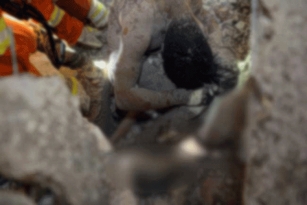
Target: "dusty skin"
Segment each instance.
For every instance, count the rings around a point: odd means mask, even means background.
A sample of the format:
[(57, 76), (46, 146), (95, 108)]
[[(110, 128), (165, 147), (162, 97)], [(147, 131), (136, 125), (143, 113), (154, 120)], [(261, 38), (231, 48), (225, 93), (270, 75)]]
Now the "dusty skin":
[[(108, 68), (109, 76), (113, 84), (116, 104), (120, 109), (127, 110), (134, 110), (141, 111), (151, 109), (157, 109), (180, 105), (199, 105), (206, 101), (208, 97), (214, 93), (214, 89), (216, 89), (216, 85), (212, 85), (196, 90), (176, 89), (162, 92), (154, 91), (136, 86), (141, 72), (141, 66), (145, 58), (144, 54), (152, 50), (159, 49), (163, 42), (165, 33), (171, 20), (175, 18), (195, 18), (194, 13), (198, 10), (195, 8), (201, 8), (202, 0), (193, 0), (193, 2), (181, 0), (170, 0), (166, 1), (160, 0), (116, 0), (113, 4), (109, 21), (109, 26), (108, 37), (108, 41), (111, 53)], [(193, 5), (194, 9), (189, 6)]]

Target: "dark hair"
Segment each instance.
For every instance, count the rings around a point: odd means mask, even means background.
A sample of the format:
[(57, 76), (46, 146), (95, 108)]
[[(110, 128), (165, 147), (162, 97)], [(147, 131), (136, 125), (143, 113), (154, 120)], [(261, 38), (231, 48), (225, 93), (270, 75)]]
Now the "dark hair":
[(164, 48), (162, 53), (165, 73), (174, 84), (179, 88), (193, 89), (198, 88), (204, 85), (204, 83), (210, 83), (215, 80), (216, 68), (213, 55), (210, 47), (205, 37), (197, 24), (194, 20), (185, 18), (186, 19), (177, 19), (172, 21), (166, 33), (164, 44)]

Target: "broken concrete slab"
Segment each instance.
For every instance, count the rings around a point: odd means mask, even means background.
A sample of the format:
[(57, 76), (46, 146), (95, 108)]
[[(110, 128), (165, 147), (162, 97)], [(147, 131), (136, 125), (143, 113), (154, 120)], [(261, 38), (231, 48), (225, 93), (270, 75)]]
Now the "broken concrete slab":
[(72, 97), (65, 85), (62, 81), (56, 78), (36, 78), (26, 75), (23, 76), (15, 76), (1, 79), (0, 86), (0, 173), (6, 177), (20, 181), (39, 184), (44, 187), (50, 188), (61, 202), (74, 205), (80, 205), (84, 204), (95, 205), (106, 204), (107, 199), (106, 178), (104, 174), (104, 156), (113, 149), (105, 137), (98, 128), (87, 121), (81, 114), (78, 109), (78, 101), (76, 97)]
[(307, 196), (306, 198), (307, 186), (306, 180), (307, 172), (307, 128), (306, 124), (307, 120), (307, 114), (306, 110), (307, 96), (306, 82), (307, 72), (306, 68), (307, 60), (306, 56), (307, 46), (307, 27), (306, 23), (307, 17), (306, 11), (307, 7), (307, 2), (301, 0), (287, 1), (269, 0), (267, 1), (255, 1), (253, 2), (252, 53), (252, 72), (256, 77), (267, 97), (264, 103), (270, 108), (264, 117), (258, 115), (258, 111), (256, 106), (252, 106), (252, 116), (249, 120), (253, 121), (248, 133), (248, 163), (244, 196), (245, 200), (245, 204), (252, 205), (260, 204), (299, 205), (307, 203)]

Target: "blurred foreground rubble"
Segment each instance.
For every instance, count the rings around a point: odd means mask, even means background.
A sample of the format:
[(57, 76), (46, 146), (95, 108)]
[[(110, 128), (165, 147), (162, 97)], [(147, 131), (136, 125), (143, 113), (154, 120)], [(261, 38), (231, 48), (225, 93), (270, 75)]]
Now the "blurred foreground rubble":
[(0, 205), (35, 205), (35, 203), (25, 196), (21, 194), (10, 192), (0, 191)]
[[(129, 151), (114, 150), (106, 138), (97, 127), (93, 125), (83, 118), (78, 110), (78, 102), (76, 98), (69, 95), (69, 91), (63, 88), (63, 82), (56, 78), (39, 79), (24, 75), (3, 79), (0, 83), (0, 111), (2, 115), (0, 126), (1, 133), (0, 144), (0, 174), (21, 184), (18, 186), (21, 190), (25, 187), (24, 193), (32, 196), (33, 192), (43, 192), (40, 197), (34, 196), (35, 200), (39, 202), (48, 194), (47, 189), (51, 190), (54, 195), (55, 205), (79, 205), (86, 204), (90, 205), (107, 204), (114, 205), (161, 204), (182, 205), (187, 203), (194, 204), (200, 203), (204, 200), (211, 204), (219, 201), (224, 203), (240, 201), (244, 166), (236, 154), (237, 147), (231, 143), (220, 150), (212, 151), (210, 147), (206, 150), (211, 141), (201, 131), (197, 139), (197, 133), (193, 136), (171, 146), (167, 145), (154, 145), (159, 149), (153, 149), (152, 145), (147, 148), (144, 144)], [(240, 96), (244, 95), (244, 99), (248, 97), (250, 89), (244, 89), (226, 97), (231, 105), (241, 104)], [(238, 141), (232, 134), (237, 132), (235, 125), (228, 128), (229, 135), (223, 133), (223, 141)], [(225, 111), (217, 114), (221, 117), (226, 116), (232, 111), (232, 106), (228, 108), (222, 104), (216, 109)], [(214, 176), (210, 176), (210, 169), (223, 171)], [(213, 130), (218, 138), (220, 134), (218, 130)], [(240, 118), (230, 119), (241, 123)], [(211, 127), (209, 122), (209, 130), (217, 127)], [(218, 181), (213, 180), (218, 175)], [(227, 186), (221, 188), (226, 182)]]
[(307, 71), (306, 67), (307, 63), (306, 53), (307, 49), (307, 15), (306, 11), (307, 7), (307, 2), (302, 0), (286, 1), (273, 0), (259, 1), (253, 1), (252, 44), (252, 67), (251, 72), (260, 84), (267, 97), (265, 103), (272, 109), (265, 115), (257, 116), (257, 106), (253, 105), (251, 107), (252, 122), (246, 134), (248, 143), (248, 158), (244, 197), (246, 204), (257, 204), (300, 205), (307, 204), (307, 162), (307, 114), (306, 110), (307, 100), (307, 86), (306, 81), (307, 75)]
[(112, 147), (98, 128), (87, 121), (81, 114), (78, 109), (78, 100), (70, 95), (63, 82), (57, 78), (41, 79), (25, 76), (16, 77), (10, 77), (5, 79), (1, 79), (0, 94), (1, 98), (0, 105), (0, 114), (1, 112), (0, 125), (1, 134), (0, 141), (0, 173), (6, 177), (27, 183), (35, 183), (51, 189), (61, 200), (61, 204), (72, 204), (76, 205), (89, 204), (102, 204), (107, 198), (103, 163), (105, 154), (111, 151)]

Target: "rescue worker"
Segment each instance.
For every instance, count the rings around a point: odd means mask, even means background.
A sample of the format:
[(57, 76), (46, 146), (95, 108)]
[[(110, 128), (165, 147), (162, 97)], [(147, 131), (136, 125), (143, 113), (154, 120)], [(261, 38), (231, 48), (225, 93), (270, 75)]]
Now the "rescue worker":
[(85, 24), (89, 21), (95, 28), (100, 29), (106, 26), (108, 20), (109, 12), (105, 5), (101, 3), (96, 0), (53, 0), (29, 0), (28, 2), (42, 13), (45, 18), (48, 22), (51, 27), (55, 28), (55, 32), (59, 38), (66, 40), (70, 45), (75, 45), (77, 42), (86, 46), (94, 48), (98, 48), (102, 47), (102, 43), (97, 37), (99, 31)]
[[(48, 38), (40, 28), (39, 24), (32, 25), (30, 22), (7, 18), (10, 15), (5, 15), (5, 18), (2, 18), (0, 29), (0, 41), (0, 76), (7, 76), (13, 74), (13, 67), (12, 54), (16, 53), (17, 57), (19, 72), (30, 72), (37, 76), (41, 75), (38, 70), (31, 63), (29, 58), (31, 54), (38, 50), (48, 54), (49, 47)], [(81, 104), (81, 109), (88, 119), (92, 121), (99, 117), (101, 106), (102, 97), (101, 95), (102, 85), (104, 81), (104, 77), (101, 70), (94, 66), (93, 62), (81, 54), (72, 52), (67, 54), (67, 50), (65, 53), (64, 65), (75, 68), (79, 68), (77, 71), (77, 76), (73, 77), (63, 77), (72, 94), (79, 97)], [(106, 16), (99, 16), (99, 12), (101, 9), (96, 10), (92, 8), (92, 11), (90, 10), (87, 16), (92, 17), (93, 24), (100, 28), (104, 26), (106, 22), (100, 21), (102, 17), (107, 21), (108, 12)], [(12, 27), (15, 41), (15, 52), (10, 51), (10, 45), (8, 27)], [(62, 25), (61, 23), (57, 26), (65, 26), (65, 21)], [(63, 34), (65, 36), (64, 28), (62, 28)], [(15, 26), (7, 25), (9, 23)], [(66, 21), (65, 18), (61, 19)], [(94, 21), (96, 18), (98, 21)]]
[[(41, 75), (37, 69), (31, 64), (29, 59), (30, 55), (36, 51), (37, 46), (36, 35), (32, 28), (27, 26), (21, 21), (13, 19), (8, 17), (6, 18), (2, 15), (3, 13), (0, 8), (0, 76), (7, 76), (12, 74), (13, 72), (12, 52), (16, 53), (17, 66), (20, 72), (28, 72), (37, 76)], [(9, 27), (11, 28), (15, 43), (14, 51), (11, 51), (10, 47), (11, 43)]]
[[(36, 0), (11, 0), (12, 2), (19, 3), (29, 3), (34, 7), (41, 12), (49, 24), (54, 27), (56, 32), (61, 39), (65, 39), (68, 43), (73, 45), (78, 41), (93, 47), (98, 47), (102, 46), (100, 41), (93, 35), (94, 30), (88, 26), (84, 26), (84, 23), (88, 20), (97, 28), (103, 28), (107, 23), (109, 12), (104, 5), (96, 0), (49, 0), (44, 1)], [(38, 71), (30, 64), (28, 55), (38, 49), (46, 53), (49, 48), (45, 48), (41, 49), (41, 44), (45, 44), (44, 40), (40, 40), (41, 38), (40, 32), (35, 32), (38, 30), (22, 25), (26, 22), (16, 21), (11, 21), (14, 28), (14, 33), (18, 34), (18, 38), (16, 44), (18, 49), (22, 46), (26, 48), (21, 51), (25, 56), (24, 58), (28, 62), (21, 65), (31, 68), (36, 75), (40, 75)], [(2, 69), (0, 75), (8, 75), (12, 74), (12, 69), (8, 68), (9, 69)], [(71, 16), (62, 9), (63, 6), (69, 13), (74, 14), (77, 18)], [(24, 39), (19, 42), (19, 36)], [(36, 46), (36, 41), (41, 41), (37, 44)], [(15, 52), (20, 55), (19, 51)], [(60, 5), (56, 5), (54, 1)], [(6, 70), (6, 74), (2, 73)], [(48, 47), (47, 45), (42, 47)], [(69, 63), (72, 63), (71, 59)]]
[[(38, 69), (30, 62), (30, 57), (33, 53), (37, 51), (38, 45), (38, 39), (37, 34), (33, 27), (29, 26), (25, 21), (18, 20), (8, 15), (4, 16), (2, 11), (0, 8), (0, 77), (9, 76), (13, 74), (13, 66), (15, 63), (18, 69), (18, 73), (30, 73), (36, 76), (42, 76)], [(83, 112), (88, 112), (90, 104), (90, 100), (83, 87), (79, 81), (74, 77), (66, 77), (62, 75), (62, 78), (65, 82), (67, 86), (70, 90), (72, 95), (78, 96), (80, 100), (80, 107)], [(14, 63), (12, 56), (15, 54), (16, 58)], [(66, 61), (71, 61), (71, 59), (66, 59)], [(13, 47), (11, 46), (14, 40)]]

